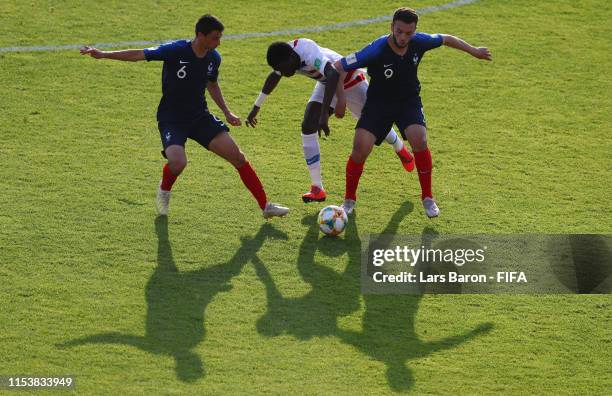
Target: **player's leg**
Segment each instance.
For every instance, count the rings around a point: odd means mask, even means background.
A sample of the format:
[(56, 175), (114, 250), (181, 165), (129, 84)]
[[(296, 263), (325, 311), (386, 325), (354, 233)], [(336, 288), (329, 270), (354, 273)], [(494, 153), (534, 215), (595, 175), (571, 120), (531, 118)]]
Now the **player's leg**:
[[(302, 140), (304, 157), (308, 168), (311, 180), (311, 184), (310, 191), (302, 195), (303, 201), (307, 203), (314, 201), (321, 202), (326, 200), (326, 193), (323, 186), (321, 171), (321, 159), (318, 135), (318, 121), (320, 116), (321, 106), (324, 96), (325, 86), (317, 81), (306, 107), (302, 124)], [(331, 104), (332, 108), (335, 104), (336, 98), (334, 97)]]
[(427, 143), (426, 126), (418, 124), (413, 124), (405, 127), (405, 134), (413, 150), (420, 184), (422, 192), (421, 197), (425, 211), (428, 217), (437, 217), (440, 212), (438, 207), (433, 198), (432, 190), (431, 186), (432, 182), (432, 158)]
[[(353, 117), (357, 119), (360, 118), (362, 109), (365, 104), (367, 97), (368, 82), (365, 80), (357, 84), (346, 90), (347, 105)], [(414, 168), (414, 159), (395, 130), (392, 127), (384, 140), (391, 145), (401, 162), (403, 167), (410, 173)]]
[(207, 148), (211, 151), (224, 159), (234, 166), (238, 172), (243, 183), (256, 199), (262, 211), (267, 203), (267, 197), (263, 187), (253, 168), (247, 160), (245, 156), (228, 132), (224, 131), (219, 133), (212, 139)]
[(365, 162), (371, 152), (376, 141), (376, 136), (368, 130), (357, 127), (355, 133), (352, 151), (346, 165), (346, 170), (345, 199), (342, 205), (347, 214), (351, 214), (354, 209), (357, 197), (356, 193), (360, 178), (363, 172)]
[(394, 119), (388, 115), (387, 105), (379, 103), (373, 102), (363, 106), (361, 116), (358, 121), (356, 127), (352, 151), (346, 166), (346, 182), (345, 199), (343, 206), (348, 215), (352, 212), (356, 201), (356, 192), (361, 175), (363, 171), (364, 165), (374, 145), (380, 145), (390, 129)]
[(428, 217), (437, 217), (440, 212), (438, 207), (433, 198), (431, 186), (432, 182), (432, 162), (431, 155), (427, 143), (426, 122), (422, 105), (420, 101), (415, 104), (400, 104), (403, 110), (398, 118), (396, 122), (400, 130), (404, 131), (404, 135), (407, 139), (413, 150), (417, 170), (422, 191), (421, 198), (426, 213)]
[(318, 135), (318, 122), (321, 110), (321, 103), (314, 101), (309, 101), (306, 107), (301, 127), (301, 133), (304, 157), (308, 168), (311, 180), (310, 192), (303, 194), (302, 198), (305, 203), (312, 202), (323, 202), (326, 198), (326, 193), (323, 186), (321, 172), (321, 162), (320, 149)]
[(426, 127), (424, 125), (416, 124), (410, 124), (405, 129), (405, 135), (414, 152), (418, 174), (422, 192), (421, 197), (423, 199), (433, 197), (431, 187), (431, 182), (432, 164), (431, 155), (427, 143)]
[(263, 212), (264, 219), (276, 216), (285, 216), (289, 211), (289, 209), (267, 201), (267, 197), (262, 184), (256, 173), (236, 143), (227, 131), (223, 131), (215, 135), (208, 145), (208, 149), (226, 160), (234, 166), (237, 170), (243, 183), (255, 198)]
[(159, 185), (156, 200), (157, 210), (160, 215), (167, 215), (168, 213), (171, 190), (177, 178), (187, 165), (187, 159), (184, 147), (187, 137), (187, 133), (184, 128), (184, 126), (159, 123), (158, 125), (163, 147), (162, 155), (167, 159), (167, 163), (163, 165), (162, 174), (162, 178)]
[(161, 184), (164, 190), (170, 191), (175, 181), (185, 168), (187, 165), (187, 159), (184, 146), (176, 144), (174, 144), (165, 148), (164, 152), (167, 162), (164, 166), (163, 171), (163, 176)]

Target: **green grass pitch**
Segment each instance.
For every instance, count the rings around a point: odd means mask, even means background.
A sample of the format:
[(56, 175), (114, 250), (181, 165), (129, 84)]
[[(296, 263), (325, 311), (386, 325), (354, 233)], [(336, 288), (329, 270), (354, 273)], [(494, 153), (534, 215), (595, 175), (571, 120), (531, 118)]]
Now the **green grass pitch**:
[[(303, 205), (300, 198), (310, 183), (301, 150), (300, 123), (313, 83), (302, 76), (283, 80), (261, 109), (258, 129), (232, 128), (232, 133), (260, 176), (270, 198), (292, 208), (289, 217), (266, 222), (233, 168), (192, 142), (186, 147), (190, 163), (176, 184), (169, 218), (156, 218), (154, 200), (162, 164), (155, 114), (161, 91), (161, 63), (97, 61), (79, 55), (78, 50), (0, 53), (0, 192), (0, 375), (75, 375), (79, 394), (378, 394), (608, 394), (612, 388), (612, 302), (609, 295), (504, 296), (492, 295), (362, 296), (359, 292), (359, 254), (369, 233), (611, 233), (612, 128), (611, 7), (609, 0), (483, 1), (421, 16), (419, 31), (453, 34), (491, 50), (495, 61), (486, 64), (448, 47), (429, 52), (419, 67), (434, 168), (433, 188), (443, 215), (431, 221), (422, 214), (417, 176), (405, 172), (389, 147), (374, 149), (361, 180), (356, 218), (339, 239), (322, 238), (314, 223), (320, 204)], [(56, 45), (192, 38), (194, 21), (203, 13), (215, 13), (226, 25), (225, 35), (319, 26), (389, 14), (398, 6), (423, 7), (444, 4), (447, 0), (333, 2), (329, 1), (97, 1), (0, 1), (0, 47)], [(220, 83), (230, 108), (244, 119), (269, 72), (264, 56), (269, 42), (294, 39), (294, 35), (222, 41)], [(331, 136), (321, 143), (323, 175), (330, 203), (340, 204), (344, 188), (344, 168), (352, 140), (354, 119), (330, 120)], [(303, 34), (345, 55), (388, 31), (388, 22)]]

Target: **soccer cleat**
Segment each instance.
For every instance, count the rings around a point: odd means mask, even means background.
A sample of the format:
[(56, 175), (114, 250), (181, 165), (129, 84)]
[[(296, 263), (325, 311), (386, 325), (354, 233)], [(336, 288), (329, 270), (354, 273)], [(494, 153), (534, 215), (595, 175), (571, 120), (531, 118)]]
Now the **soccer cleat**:
[(162, 190), (160, 186), (158, 189), (156, 201), (156, 205), (159, 215), (164, 215), (165, 217), (168, 213), (169, 203), (171, 195), (171, 191), (168, 191)]
[(306, 203), (313, 202), (313, 201), (318, 202), (322, 202), (326, 200), (326, 193), (324, 189), (320, 187), (313, 185), (312, 185), (310, 190), (309, 192), (302, 195), (302, 198), (305, 204)]
[(422, 201), (425, 212), (428, 217), (431, 218), (439, 216), (440, 212), (440, 211), (436, 203), (432, 198), (428, 197)]
[(354, 210), (356, 203), (356, 201), (351, 199), (345, 199), (342, 205), (341, 206), (347, 215), (351, 215)]
[(396, 153), (400, 160), (401, 160), (402, 164), (406, 171), (411, 172), (413, 171), (415, 164), (414, 158), (410, 153), (406, 147), (405, 145), (400, 151)]
[(264, 219), (269, 219), (276, 216), (281, 217), (286, 216), (289, 212), (289, 208), (284, 207), (278, 204), (272, 203), (268, 202), (270, 203), (267, 203), (263, 211), (263, 215)]

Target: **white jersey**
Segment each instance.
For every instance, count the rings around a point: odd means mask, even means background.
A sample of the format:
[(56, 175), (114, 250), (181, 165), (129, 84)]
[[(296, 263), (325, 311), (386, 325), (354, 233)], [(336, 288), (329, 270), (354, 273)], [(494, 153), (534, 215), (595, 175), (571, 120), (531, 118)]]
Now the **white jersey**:
[[(326, 78), (324, 71), (328, 63), (332, 64), (343, 57), (339, 54), (331, 49), (320, 47), (315, 41), (304, 38), (300, 38), (287, 42), (298, 55), (300, 59), (300, 67), (296, 72), (325, 84)], [(359, 69), (348, 73), (344, 81), (345, 90), (366, 79)]]

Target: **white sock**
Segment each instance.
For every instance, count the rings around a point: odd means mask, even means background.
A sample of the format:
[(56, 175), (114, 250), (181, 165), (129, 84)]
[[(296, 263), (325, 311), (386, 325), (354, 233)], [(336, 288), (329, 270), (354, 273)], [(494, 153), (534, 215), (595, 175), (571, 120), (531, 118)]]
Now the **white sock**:
[(318, 188), (323, 188), (321, 177), (320, 155), (320, 151), (318, 138), (317, 133), (306, 135), (302, 134), (302, 139), (304, 155), (311, 179), (311, 184), (320, 187)]
[(403, 141), (399, 137), (393, 128), (392, 128), (389, 133), (385, 138), (386, 142), (392, 145), (393, 145), (395, 152), (399, 152), (403, 149), (404, 145)]

